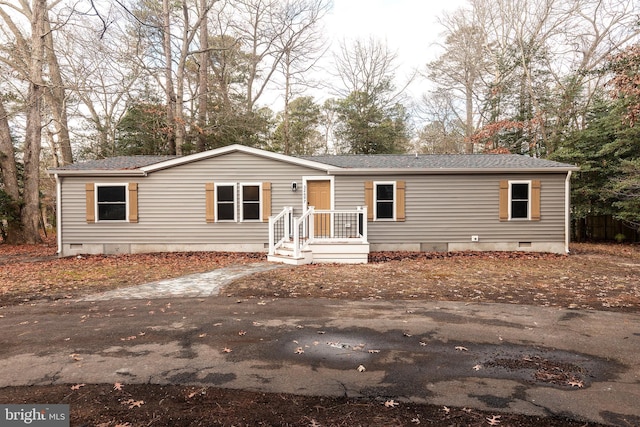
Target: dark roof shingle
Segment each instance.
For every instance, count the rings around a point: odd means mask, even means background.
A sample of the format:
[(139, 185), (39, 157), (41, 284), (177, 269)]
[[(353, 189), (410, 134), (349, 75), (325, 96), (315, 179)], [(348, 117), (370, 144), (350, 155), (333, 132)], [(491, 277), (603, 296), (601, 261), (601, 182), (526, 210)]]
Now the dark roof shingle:
[(518, 169), (541, 168), (566, 168), (572, 165), (521, 155), (475, 154), (448, 154), (440, 155), (436, 154), (418, 155), (333, 155), (305, 156), (300, 158), (349, 169), (360, 168), (387, 169)]
[(178, 157), (179, 156), (164, 156), (142, 155), (140, 156), (120, 156), (72, 164), (53, 169), (51, 170), (75, 170), (79, 171), (98, 170), (132, 170), (158, 163)]

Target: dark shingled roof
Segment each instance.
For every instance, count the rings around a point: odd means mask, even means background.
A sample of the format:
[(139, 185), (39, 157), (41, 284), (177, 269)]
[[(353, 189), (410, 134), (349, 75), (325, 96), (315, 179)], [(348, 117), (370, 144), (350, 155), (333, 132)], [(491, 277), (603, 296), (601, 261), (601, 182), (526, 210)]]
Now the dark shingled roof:
[(563, 168), (572, 167), (572, 165), (521, 155), (475, 154), (414, 155), (334, 155), (306, 156), (301, 158), (348, 169), (361, 168), (390, 169), (490, 169), (494, 168), (505, 169), (552, 168)]
[[(516, 170), (537, 169), (572, 169), (572, 165), (521, 155), (484, 154), (418, 155), (406, 155), (328, 155), (291, 157), (303, 160), (311, 161), (340, 168), (344, 170), (355, 169), (374, 169), (399, 170), (403, 169), (424, 170), (451, 170), (512, 169)], [(169, 160), (178, 158), (181, 156), (121, 156), (78, 163), (52, 169), (53, 172), (58, 171), (121, 171), (134, 170)]]
[(179, 156), (167, 156), (142, 155), (140, 156), (120, 156), (72, 164), (53, 169), (51, 170), (75, 170), (79, 171), (90, 170), (132, 170), (158, 163), (178, 157)]

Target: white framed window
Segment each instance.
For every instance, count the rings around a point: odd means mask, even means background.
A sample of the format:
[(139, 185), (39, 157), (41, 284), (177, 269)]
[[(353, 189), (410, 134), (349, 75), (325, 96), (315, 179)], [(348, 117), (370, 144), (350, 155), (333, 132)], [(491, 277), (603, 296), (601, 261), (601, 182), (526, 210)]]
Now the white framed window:
[(397, 202), (396, 197), (397, 193), (395, 181), (391, 181), (387, 182), (373, 182), (374, 212), (374, 220), (382, 220), (395, 221), (396, 205)]
[(531, 181), (509, 181), (508, 192), (509, 190), (509, 220), (527, 220), (531, 219)]
[(236, 197), (237, 187), (235, 183), (216, 183), (215, 188), (215, 222), (236, 222), (237, 218), (236, 214), (237, 210), (237, 199)]
[(128, 185), (125, 183), (109, 183), (109, 184), (95, 183), (95, 190), (96, 194), (95, 201), (96, 222), (111, 221), (119, 221), (124, 222), (128, 221), (128, 206), (129, 202), (128, 197)]
[(240, 221), (261, 221), (262, 205), (262, 183), (240, 183), (240, 207), (241, 205), (240, 214)]

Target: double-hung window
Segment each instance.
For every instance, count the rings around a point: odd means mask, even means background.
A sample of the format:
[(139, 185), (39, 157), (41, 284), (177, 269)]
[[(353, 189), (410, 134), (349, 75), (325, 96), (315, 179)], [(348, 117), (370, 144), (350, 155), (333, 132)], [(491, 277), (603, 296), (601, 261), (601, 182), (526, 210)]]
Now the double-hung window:
[(260, 216), (261, 210), (261, 203), (260, 199), (261, 189), (260, 184), (241, 184), (241, 221), (253, 220), (257, 221), (261, 220)]
[(375, 198), (374, 203), (375, 209), (374, 218), (377, 220), (395, 220), (395, 197), (396, 193), (395, 182), (374, 182), (374, 194)]
[(97, 221), (127, 221), (127, 184), (97, 184), (96, 189), (97, 195), (96, 199), (97, 207)]
[[(270, 204), (270, 191), (271, 187), (269, 183), (227, 183), (221, 182), (208, 184), (207, 197), (207, 206), (210, 206), (214, 209), (207, 207), (207, 222), (228, 222), (261, 221), (264, 215), (269, 215), (263, 212), (264, 203)], [(267, 200), (263, 200), (266, 196)]]
[(502, 221), (541, 221), (541, 181), (538, 179), (530, 180), (500, 180), (499, 205), (499, 220)]
[(216, 196), (215, 207), (216, 205), (216, 221), (236, 221), (236, 184), (216, 184), (215, 192)]
[(510, 219), (530, 219), (531, 181), (509, 181), (509, 215)]
[(406, 217), (405, 212), (405, 206), (406, 182), (402, 180), (397, 181), (389, 181), (383, 182), (365, 181), (364, 185), (365, 195), (364, 193), (365, 204), (367, 208), (367, 221), (389, 221), (404, 222)]

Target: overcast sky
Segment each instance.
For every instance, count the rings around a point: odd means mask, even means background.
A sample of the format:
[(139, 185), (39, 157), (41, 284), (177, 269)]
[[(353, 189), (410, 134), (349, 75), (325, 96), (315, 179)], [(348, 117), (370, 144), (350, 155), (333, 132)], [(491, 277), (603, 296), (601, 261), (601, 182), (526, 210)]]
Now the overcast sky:
[(367, 39), (371, 36), (386, 42), (389, 49), (398, 53), (399, 78), (417, 68), (424, 70), (425, 64), (434, 59), (438, 49), (433, 45), (438, 41), (441, 28), (437, 21), (444, 11), (453, 11), (465, 5), (467, 0), (334, 0), (334, 7), (326, 18), (326, 29), (335, 50), (342, 39)]

